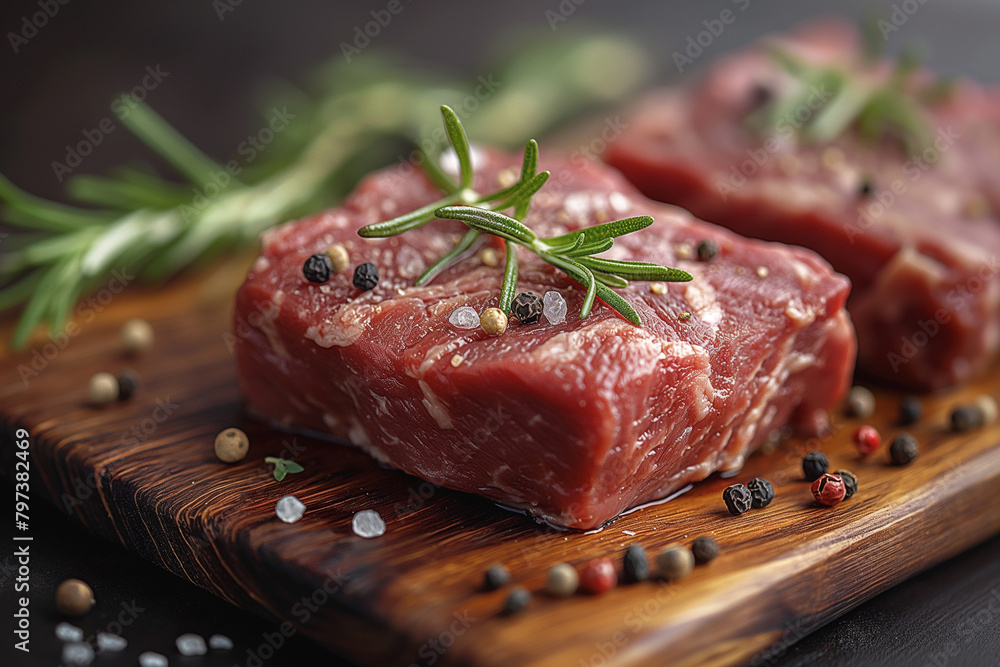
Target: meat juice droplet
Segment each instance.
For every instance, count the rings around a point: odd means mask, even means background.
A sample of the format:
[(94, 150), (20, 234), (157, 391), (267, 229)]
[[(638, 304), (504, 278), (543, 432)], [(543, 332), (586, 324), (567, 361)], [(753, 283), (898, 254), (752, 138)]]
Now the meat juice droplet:
[(480, 317), (474, 308), (467, 306), (462, 306), (453, 311), (449, 317), (449, 322), (454, 326), (461, 329), (474, 329), (480, 327)]
[(360, 537), (369, 538), (379, 537), (385, 533), (386, 526), (381, 516), (375, 510), (363, 510), (354, 515), (352, 522), (352, 528), (354, 533)]
[(543, 297), (543, 313), (545, 317), (550, 324), (557, 324), (565, 321), (567, 312), (567, 303), (560, 293), (555, 291), (547, 291)]
[(275, 509), (275, 513), (280, 520), (286, 523), (293, 523), (299, 520), (302, 516), (306, 508), (304, 504), (291, 494), (280, 499), (277, 503)]

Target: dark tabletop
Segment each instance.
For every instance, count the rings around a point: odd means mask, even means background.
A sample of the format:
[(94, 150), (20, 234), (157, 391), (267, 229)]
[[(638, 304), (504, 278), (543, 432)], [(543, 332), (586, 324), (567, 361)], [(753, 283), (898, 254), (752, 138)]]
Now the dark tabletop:
[[(34, 193), (58, 199), (64, 192), (50, 165), (107, 115), (112, 96), (140, 81), (150, 66), (169, 73), (148, 96), (156, 109), (214, 158), (227, 159), (240, 137), (260, 124), (252, 102), (262, 79), (295, 79), (339, 52), (340, 44), (387, 2), (200, 0), (194, 2), (7, 0), (2, 9), (4, 41), (0, 49), (0, 172)], [(502, 2), (402, 0), (403, 12), (378, 35), (378, 47), (396, 49), (452, 77), (473, 74), (505, 33), (526, 27), (541, 35), (599, 28), (616, 30), (632, 36), (660, 62), (660, 80), (679, 78), (670, 55), (726, 8), (746, 6), (705, 51), (705, 62), (760, 35), (833, 10), (854, 19), (866, 7), (876, 6), (889, 18), (896, 6), (898, 29), (887, 33), (891, 52), (909, 41), (920, 41), (932, 68), (991, 82), (1000, 81), (996, 42), (1000, 6), (988, 0), (847, 2), (735, 0), (700, 2), (602, 2), (598, 0), (509, 0)], [(94, 665), (135, 665), (139, 652), (150, 650), (170, 655), (172, 665), (262, 665), (255, 656), (278, 625), (251, 615), (147, 563), (122, 548), (86, 534), (58, 510), (35, 502), (31, 507), (34, 538), (31, 549), (32, 651), (29, 657), (13, 650), (12, 628), (17, 567), (11, 545), (0, 549), (0, 612), (5, 620), (0, 638), (0, 665), (59, 665), (59, 645), (53, 634), (58, 619), (51, 602), (56, 584), (70, 575), (87, 580), (98, 592), (98, 607), (79, 623), (88, 635), (120, 625), (130, 647), (119, 656), (101, 656)], [(787, 667), (803, 665), (903, 665), (907, 666), (1000, 665), (1000, 536), (913, 578), (821, 628), (790, 626), (781, 642), (753, 664)], [(81, 170), (94, 174), (145, 153), (125, 131), (107, 133)], [(236, 642), (233, 652), (179, 660), (172, 641), (183, 632), (226, 634)], [(308, 640), (292, 636), (264, 665), (344, 664)], [(35, 33), (23, 26), (25, 20), (48, 8), (49, 14)], [(0, 521), (0, 543), (12, 545), (13, 525)], [(14, 488), (0, 482), (0, 491), (10, 499)], [(567, 20), (554, 22), (548, 12), (557, 12)]]

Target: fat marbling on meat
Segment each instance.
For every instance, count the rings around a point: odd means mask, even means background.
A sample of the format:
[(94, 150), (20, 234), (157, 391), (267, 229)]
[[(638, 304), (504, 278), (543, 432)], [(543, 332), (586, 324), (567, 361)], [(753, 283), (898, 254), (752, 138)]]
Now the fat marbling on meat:
[[(465, 227), (454, 221), (436, 220), (420, 229), (387, 239), (361, 239), (358, 228), (417, 208), (442, 196), (424, 177), (400, 166), (370, 175), (340, 207), (264, 233), (261, 253), (236, 296), (235, 349), (240, 387), (251, 410), (272, 422), (330, 433), (366, 450), (375, 458), (428, 481), (519, 507), (552, 524), (579, 529), (598, 527), (632, 506), (662, 497), (713, 472), (739, 468), (750, 451), (787, 423), (812, 433), (826, 426), (826, 411), (839, 401), (850, 381), (855, 355), (854, 333), (844, 307), (849, 283), (811, 251), (745, 239), (697, 220), (680, 209), (647, 201), (615, 171), (596, 163), (575, 164), (559, 159), (541, 163), (554, 174), (535, 199), (525, 223), (543, 237), (629, 215), (653, 215), (653, 227), (622, 237), (605, 256), (658, 262), (690, 271), (694, 281), (656, 287), (636, 282), (620, 292), (642, 316), (644, 327), (632, 326), (599, 300), (588, 320), (577, 317), (585, 290), (529, 252), (519, 252), (519, 290), (542, 294), (555, 289), (568, 301), (569, 314), (561, 324), (512, 324), (501, 337), (451, 326), (448, 317), (460, 305), (482, 310), (497, 305), (503, 266), (486, 266), (477, 252), (421, 288), (413, 285), (422, 270), (448, 249)], [(382, 276), (376, 288), (362, 293), (352, 285), (350, 268), (320, 286), (304, 280), (303, 260), (337, 242), (348, 248), (353, 266), (370, 260)], [(505, 155), (482, 150), (476, 165), (476, 187), (485, 192), (516, 165)], [(695, 245), (707, 238), (719, 246), (718, 256), (704, 263), (693, 259)]]

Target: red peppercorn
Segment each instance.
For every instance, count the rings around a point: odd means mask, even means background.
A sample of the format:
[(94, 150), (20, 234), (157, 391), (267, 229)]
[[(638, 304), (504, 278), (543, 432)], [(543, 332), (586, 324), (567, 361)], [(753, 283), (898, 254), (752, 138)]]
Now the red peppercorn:
[(604, 558), (600, 558), (589, 561), (580, 574), (580, 585), (582, 589), (592, 594), (601, 594), (615, 587), (618, 579), (617, 573), (611, 560)]
[(833, 474), (825, 473), (814, 481), (811, 488), (814, 498), (819, 502), (828, 506), (833, 506), (840, 502), (845, 498), (846, 492), (845, 484), (840, 476)]
[(877, 450), (881, 443), (881, 436), (873, 426), (865, 425), (860, 427), (854, 432), (853, 437), (855, 443), (860, 453), (864, 455), (872, 454)]

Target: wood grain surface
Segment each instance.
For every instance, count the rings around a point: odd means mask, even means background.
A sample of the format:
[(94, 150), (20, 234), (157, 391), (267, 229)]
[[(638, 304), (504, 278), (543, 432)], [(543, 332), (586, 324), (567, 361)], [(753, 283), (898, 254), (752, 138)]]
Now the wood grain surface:
[[(1000, 426), (956, 435), (946, 429), (951, 406), (983, 392), (1000, 394), (995, 372), (977, 384), (925, 401), (925, 418), (911, 430), (921, 441), (921, 456), (908, 467), (890, 465), (886, 449), (860, 458), (850, 440), (859, 421), (835, 413), (832, 434), (812, 441), (788, 440), (769, 453), (756, 453), (735, 479), (710, 478), (674, 500), (624, 515), (601, 531), (587, 534), (557, 532), (475, 496), (442, 489), (381, 466), (353, 448), (302, 435), (280, 432), (243, 414), (229, 345), (231, 300), (245, 265), (237, 261), (190, 280), (154, 290), (129, 289), (102, 305), (100, 314), (62, 342), (40, 336), (23, 352), (0, 359), (0, 418), (5, 426), (3, 458), (10, 463), (14, 428), (30, 431), (34, 498), (43, 495), (90, 530), (133, 549), (147, 559), (241, 607), (287, 622), (286, 635), (300, 632), (363, 664), (532, 665), (695, 665), (762, 664), (806, 633), (903, 579), (1000, 532)], [(723, 550), (718, 559), (677, 582), (652, 581), (621, 587), (599, 597), (580, 595), (557, 601), (542, 594), (547, 567), (563, 560), (579, 566), (596, 557), (619, 558), (629, 543), (643, 544), (653, 556), (668, 543), (687, 543), (700, 534), (713, 535)], [(857, 496), (831, 509), (815, 504), (799, 467), (801, 454), (815, 447), (827, 453), (834, 468), (851, 468), (861, 480)], [(87, 405), (87, 381), (95, 371), (136, 370), (143, 384), (133, 399), (100, 409)], [(770, 507), (731, 518), (720, 498), (725, 486), (759, 476), (772, 480), (777, 496)], [(536, 593), (529, 609), (511, 618), (498, 613), (508, 590), (482, 592), (482, 572), (493, 562), (505, 562), (517, 583)], [(121, 355), (118, 334), (123, 321), (142, 316), (155, 326), (155, 349), (134, 359)], [(253, 443), (247, 460), (232, 466), (216, 461), (212, 446), (215, 434), (229, 425), (245, 429)], [(351, 516), (362, 508), (378, 510), (388, 525), (384, 536), (366, 540), (351, 533)], [(890, 437), (902, 430), (894, 424), (900, 396), (878, 391), (878, 410), (870, 422)], [(274, 517), (275, 502), (294, 493), (308, 508), (300, 522), (285, 525)], [(306, 471), (275, 483), (262, 458), (281, 455), (300, 461)], [(8, 340), (12, 321), (0, 333)]]

